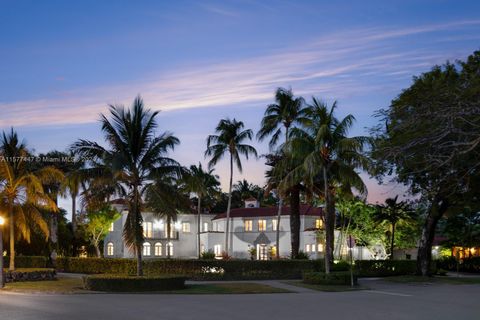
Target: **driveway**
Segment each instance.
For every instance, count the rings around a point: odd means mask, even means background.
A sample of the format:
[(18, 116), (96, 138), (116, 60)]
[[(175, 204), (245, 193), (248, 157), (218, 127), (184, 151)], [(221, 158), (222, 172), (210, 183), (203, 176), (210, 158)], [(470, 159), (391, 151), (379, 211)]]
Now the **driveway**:
[(386, 319), (390, 320), (403, 319), (407, 320), (418, 319), (450, 320), (455, 319), (478, 319), (480, 312), (480, 285), (410, 284), (389, 283), (378, 280), (363, 280), (363, 284), (373, 290), (342, 292), (331, 292), (304, 291), (296, 293), (233, 295), (131, 294), (32, 295), (28, 294), (0, 294), (0, 319), (17, 320), (29, 319), (36, 320), (48, 319), (57, 320), (113, 319), (117, 320), (124, 319), (134, 320), (141, 319), (169, 320), (182, 319), (208, 320), (223, 319), (235, 320), (258, 319), (292, 320), (297, 319)]

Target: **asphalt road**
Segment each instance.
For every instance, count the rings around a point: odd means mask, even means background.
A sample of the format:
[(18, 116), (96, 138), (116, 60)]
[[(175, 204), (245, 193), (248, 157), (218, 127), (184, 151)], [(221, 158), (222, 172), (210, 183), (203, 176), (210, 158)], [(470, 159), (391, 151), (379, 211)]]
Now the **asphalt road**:
[(20, 294), (4, 293), (0, 294), (0, 320), (41, 320), (45, 319), (54, 320), (139, 319), (171, 320), (180, 319), (210, 320), (221, 319), (235, 320), (266, 319), (278, 320), (315, 319), (366, 319), (371, 320), (380, 319), (394, 320), (399, 319), (412, 320), (416, 319), (455, 320), (480, 319), (480, 285), (406, 284), (393, 284), (380, 281), (367, 281), (363, 282), (373, 290), (334, 293), (320, 292), (309, 292), (273, 294), (220, 295), (118, 294), (87, 294), (65, 295)]

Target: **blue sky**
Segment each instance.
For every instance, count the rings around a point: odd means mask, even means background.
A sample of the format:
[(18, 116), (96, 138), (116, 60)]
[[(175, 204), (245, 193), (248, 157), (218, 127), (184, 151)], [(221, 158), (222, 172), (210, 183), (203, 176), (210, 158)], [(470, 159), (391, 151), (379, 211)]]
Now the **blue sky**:
[[(137, 94), (141, 94), (149, 108), (162, 111), (159, 117), (160, 129), (174, 132), (181, 140), (181, 146), (171, 155), (185, 165), (203, 161), (206, 136), (211, 133), (219, 119), (228, 116), (244, 121), (247, 127), (257, 131), (265, 106), (271, 102), (277, 86), (292, 87), (295, 93), (309, 99), (313, 94), (329, 102), (339, 100), (339, 117), (351, 113), (358, 119), (352, 134), (364, 134), (376, 121), (372, 116), (375, 110), (387, 106), (392, 99), (411, 83), (412, 77), (448, 60), (462, 59), (480, 47), (480, 1), (253, 1), (26, 1), (0, 0), (0, 129), (15, 128), (31, 147), (40, 152), (56, 149), (63, 150), (79, 137), (102, 141), (97, 115), (106, 111), (108, 103), (129, 105)], [(244, 178), (263, 185), (263, 160), (245, 162), (243, 176), (236, 174), (235, 180)], [(374, 181), (368, 181), (370, 201), (376, 201), (403, 191), (394, 185), (378, 187)], [(220, 164), (217, 169), (223, 183), (228, 181), (227, 164)], [(267, 153), (267, 145), (254, 142), (260, 153)]]

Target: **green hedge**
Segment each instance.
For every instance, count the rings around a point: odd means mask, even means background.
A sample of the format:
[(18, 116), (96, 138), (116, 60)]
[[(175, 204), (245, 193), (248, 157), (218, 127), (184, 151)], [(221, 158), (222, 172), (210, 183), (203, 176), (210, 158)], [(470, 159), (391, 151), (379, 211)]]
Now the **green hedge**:
[(404, 275), (415, 274), (416, 270), (416, 260), (362, 260), (360, 261), (356, 261), (355, 264), (356, 273), (361, 277), (382, 277), (389, 276)]
[[(261, 261), (239, 260), (203, 260), (149, 259), (143, 261), (144, 273), (149, 276), (155, 276), (169, 274), (177, 274), (186, 275), (193, 279), (202, 280), (257, 279), (300, 279), (304, 271), (320, 271), (321, 261), (301, 260), (281, 260)], [(94, 274), (104, 273), (111, 274), (136, 274), (136, 261), (132, 259), (76, 258), (57, 258), (57, 270), (64, 272)]]
[(118, 292), (134, 292), (157, 291), (179, 290), (185, 288), (185, 277), (178, 276), (144, 277), (113, 275), (91, 275), (83, 277), (83, 280), (85, 289), (95, 291)]
[[(46, 268), (47, 266), (48, 260), (46, 257), (42, 256), (16, 256), (15, 259), (15, 267), (18, 268)], [(9, 257), (5, 255), (4, 260), (4, 266), (7, 267), (9, 266)]]
[[(462, 272), (480, 273), (480, 257), (474, 257), (468, 258), (462, 260), (458, 267), (458, 270)], [(452, 271), (457, 271), (457, 260), (453, 257), (444, 258), (437, 261), (437, 268)]]
[[(336, 272), (332, 272), (328, 274), (321, 272), (312, 272), (304, 273), (303, 278), (303, 282), (307, 284), (322, 285), (351, 285), (351, 273), (346, 271), (338, 271)], [(353, 275), (354, 285), (358, 284), (358, 278), (356, 274)]]

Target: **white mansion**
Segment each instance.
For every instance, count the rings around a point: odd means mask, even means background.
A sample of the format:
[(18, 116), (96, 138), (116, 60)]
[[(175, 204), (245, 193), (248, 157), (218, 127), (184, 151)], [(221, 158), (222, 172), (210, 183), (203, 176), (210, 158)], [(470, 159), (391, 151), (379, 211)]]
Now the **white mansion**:
[[(291, 249), (290, 236), (290, 207), (283, 207), (280, 223), (277, 227), (277, 219), (278, 207), (260, 207), (256, 199), (246, 199), (244, 208), (232, 209), (230, 215), (230, 254), (236, 258), (250, 259), (252, 252), (257, 260), (266, 260), (276, 255), (276, 231), (279, 227), (279, 248), (281, 257), (289, 257)], [(168, 256), (168, 250), (171, 258), (197, 258), (197, 214), (189, 213), (178, 214), (177, 221), (171, 224), (171, 234), (168, 240), (165, 221), (155, 218), (152, 213), (146, 212), (142, 214), (144, 221), (143, 225), (145, 241), (143, 245), (143, 257), (148, 258), (164, 258)], [(323, 228), (322, 208), (317, 208), (307, 205), (300, 205), (300, 248), (312, 258), (322, 258), (324, 246), (317, 232)], [(212, 251), (219, 258), (224, 249), (226, 213), (218, 214), (211, 214), (205, 213), (200, 216), (201, 231), (200, 238), (201, 251)], [(133, 253), (125, 246), (122, 236), (123, 226), (126, 220), (127, 211), (125, 206), (119, 203), (114, 203), (115, 208), (122, 213), (122, 217), (113, 223), (104, 241), (104, 257), (129, 258), (133, 257)], [(353, 253), (356, 259), (372, 259), (373, 255), (369, 250), (363, 247), (354, 247)], [(345, 238), (344, 245), (338, 247), (335, 253), (337, 257), (347, 255), (348, 249)], [(337, 242), (341, 238), (339, 232), (335, 231)]]

